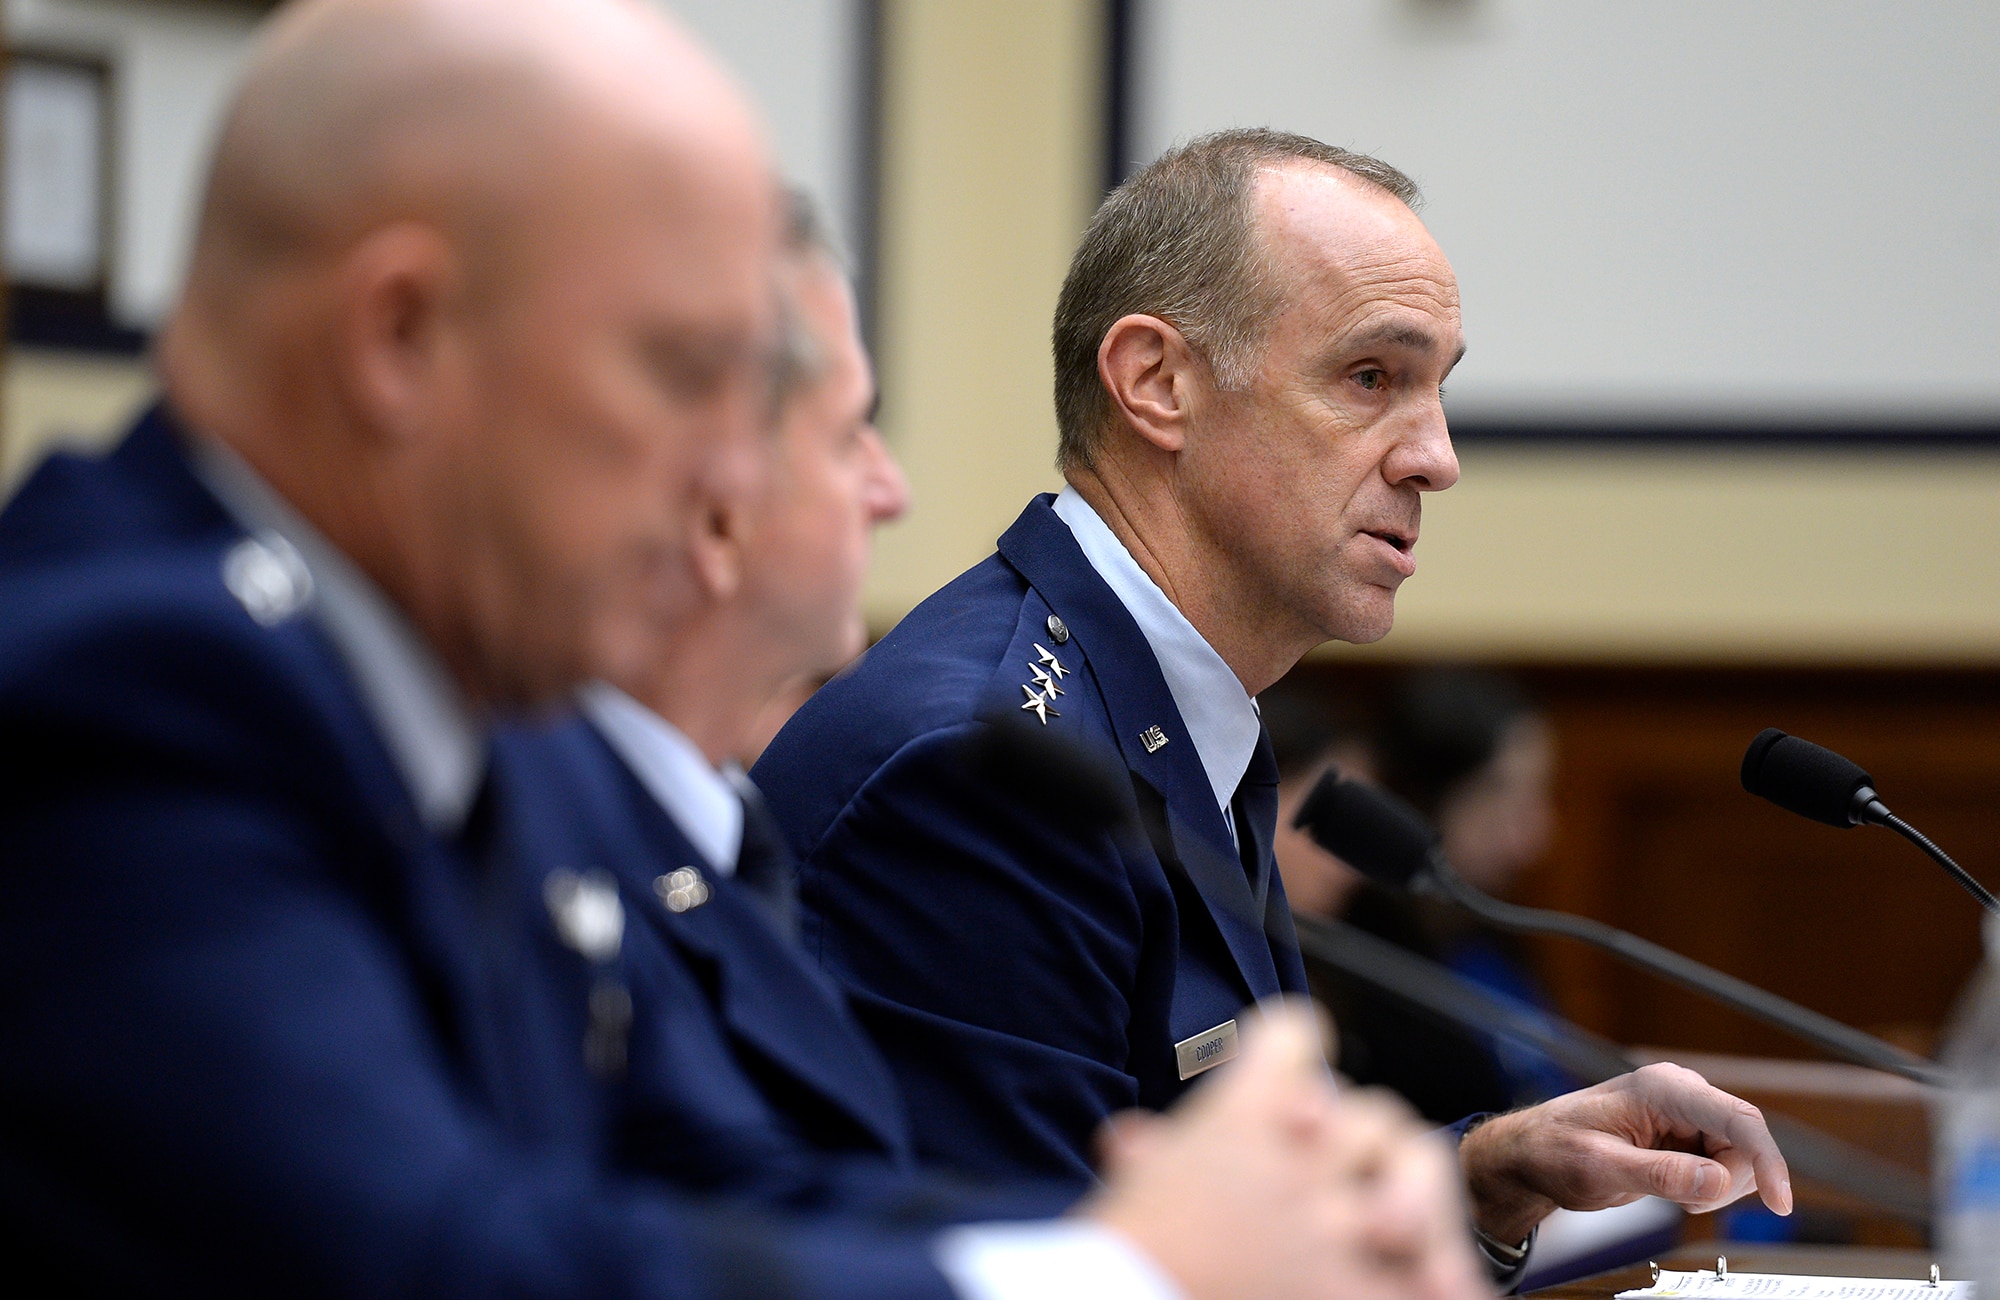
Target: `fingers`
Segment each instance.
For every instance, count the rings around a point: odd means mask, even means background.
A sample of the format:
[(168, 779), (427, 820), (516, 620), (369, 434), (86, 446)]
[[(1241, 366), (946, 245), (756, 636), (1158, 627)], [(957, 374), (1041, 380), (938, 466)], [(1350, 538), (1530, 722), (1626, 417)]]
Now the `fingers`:
[(1277, 997), (1260, 1003), (1245, 1032), (1245, 1058), (1254, 1051), (1269, 1059), (1274, 1065), (1319, 1075), (1326, 1074), (1327, 1045), (1330, 1040), (1331, 1020), (1323, 1008), (1303, 997)]
[(1293, 1140), (1314, 1141), (1336, 1097), (1321, 1051), (1320, 1027), (1309, 1002), (1302, 999), (1275, 999), (1258, 1007), (1258, 1014), (1246, 1018), (1241, 1057), (1196, 1086), (1176, 1111), (1195, 1123), (1243, 1126), (1247, 1130), (1269, 1126)]
[(1337, 1095), (1337, 1121), (1326, 1136), (1329, 1171), (1345, 1177), (1362, 1178), (1379, 1177), (1401, 1144), (1424, 1131), (1406, 1105), (1392, 1095), (1377, 1089), (1349, 1089)]
[(1109, 1117), (1100, 1128), (1096, 1136), (1099, 1171), (1106, 1173), (1146, 1159), (1152, 1149), (1164, 1136), (1163, 1121), (1153, 1113), (1135, 1109), (1117, 1113)]
[(1694, 1130), (1704, 1138), (1712, 1152), (1730, 1148), (1748, 1162), (1753, 1181), (1765, 1204), (1776, 1213), (1789, 1214), (1794, 1207), (1788, 1167), (1758, 1108), (1710, 1085), (1695, 1072), (1676, 1066), (1662, 1064), (1645, 1067), (1633, 1076), (1647, 1102), (1660, 1112), (1672, 1127)]
[[(1243, 1054), (1164, 1117), (1119, 1116), (1102, 1129), (1106, 1184), (1080, 1211), (1121, 1234), (1160, 1265), (1196, 1300), (1245, 1294), (1362, 1300), (1473, 1300), (1481, 1290), (1463, 1282), (1470, 1247), (1448, 1160), (1430, 1150), (1437, 1144), (1397, 1105), (1377, 1095), (1336, 1092), (1319, 1053), (1318, 1031), (1310, 1015), (1284, 1006), (1248, 1023)], [(1421, 1160), (1409, 1152), (1425, 1143)]]
[(1484, 1267), (1476, 1260), (1469, 1235), (1456, 1159), (1448, 1144), (1427, 1130), (1402, 1143), (1375, 1191), (1375, 1211), (1380, 1216), (1394, 1215), (1394, 1221), (1371, 1223), (1362, 1240), (1391, 1275), (1407, 1278), (1411, 1300), (1465, 1300), (1493, 1295)]
[(1444, 1143), (1427, 1133), (1405, 1134), (1387, 1150), (1373, 1176), (1357, 1189), (1362, 1199), (1363, 1241), (1385, 1260), (1418, 1263), (1434, 1250), (1436, 1231), (1441, 1225), (1462, 1236), (1461, 1194), (1456, 1165)]
[(1491, 1289), (1471, 1247), (1458, 1164), (1453, 1149), (1397, 1099), (1380, 1091), (1346, 1090), (1328, 1138), (1329, 1169), (1343, 1190), (1342, 1213), (1357, 1229), (1356, 1255), (1399, 1300), (1466, 1300), (1470, 1297), (1490, 1297)]
[(1749, 1154), (1756, 1186), (1765, 1205), (1775, 1213), (1788, 1216), (1795, 1207), (1788, 1167), (1760, 1112), (1751, 1107), (1755, 1125), (1747, 1140), (1736, 1140), (1735, 1145)]
[(1692, 1154), (1670, 1151), (1635, 1153), (1643, 1188), (1652, 1194), (1677, 1203), (1690, 1212), (1702, 1212), (1716, 1208), (1734, 1199), (1737, 1192), (1731, 1173), (1721, 1162)]

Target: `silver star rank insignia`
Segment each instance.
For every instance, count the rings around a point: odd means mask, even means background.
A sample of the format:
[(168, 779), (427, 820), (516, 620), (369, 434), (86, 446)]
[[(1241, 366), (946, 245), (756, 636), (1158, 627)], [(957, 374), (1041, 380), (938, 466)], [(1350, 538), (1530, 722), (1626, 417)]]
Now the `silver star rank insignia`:
[(1061, 716), (1057, 711), (1049, 708), (1049, 697), (1036, 691), (1033, 685), (1024, 684), (1022, 688), (1027, 696), (1027, 702), (1021, 706), (1023, 711), (1032, 711), (1045, 727), (1050, 716)]
[(1051, 669), (1055, 677), (1059, 679), (1069, 674), (1054, 654), (1038, 643), (1033, 646), (1038, 655), (1038, 663)]
[(1035, 685), (1040, 687), (1045, 696), (1053, 697), (1064, 693), (1042, 665), (1031, 665), (1031, 671)]

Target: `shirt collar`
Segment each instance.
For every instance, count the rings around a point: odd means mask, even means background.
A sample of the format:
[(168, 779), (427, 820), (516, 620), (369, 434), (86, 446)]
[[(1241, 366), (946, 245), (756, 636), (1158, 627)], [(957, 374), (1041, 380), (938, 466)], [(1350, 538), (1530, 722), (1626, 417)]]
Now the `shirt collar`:
[(608, 684), (594, 682), (579, 693), (581, 710), (698, 851), (718, 873), (728, 875), (734, 871), (741, 849), (745, 805), (729, 774), (718, 770), (685, 734), (650, 709)]
[(1087, 560), (1132, 616), (1151, 648), (1233, 835), (1230, 806), (1256, 748), (1261, 728), (1257, 707), (1227, 664), (1148, 575), (1090, 505), (1073, 487), (1065, 487), (1054, 502), (1054, 511), (1068, 525)]
[(487, 743), (484, 726), (440, 660), (387, 595), (297, 511), (234, 450), (211, 438), (190, 438), (190, 458), (196, 474), (240, 526), (253, 533), (275, 533), (292, 547), (312, 577), (313, 613), (350, 672), (367, 713), (406, 786), (426, 828), (441, 836), (460, 833), (485, 772)]

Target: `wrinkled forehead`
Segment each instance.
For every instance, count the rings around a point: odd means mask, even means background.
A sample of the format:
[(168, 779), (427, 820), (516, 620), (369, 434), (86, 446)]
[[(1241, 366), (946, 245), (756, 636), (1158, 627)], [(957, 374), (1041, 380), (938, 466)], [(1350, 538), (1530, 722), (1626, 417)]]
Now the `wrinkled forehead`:
[(1456, 334), (1460, 304), (1456, 278), (1445, 256), (1415, 213), (1387, 191), (1340, 169), (1318, 164), (1292, 164), (1267, 168), (1258, 175), (1253, 201), (1260, 251), (1279, 290), (1290, 306), (1313, 304), (1340, 319), (1379, 309), (1414, 311), (1431, 317)]

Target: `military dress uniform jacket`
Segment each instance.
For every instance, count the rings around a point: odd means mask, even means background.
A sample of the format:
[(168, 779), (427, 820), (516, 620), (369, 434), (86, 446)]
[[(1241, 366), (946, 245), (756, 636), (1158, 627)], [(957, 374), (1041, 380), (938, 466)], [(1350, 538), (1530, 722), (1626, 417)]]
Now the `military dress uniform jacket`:
[(616, 891), (617, 951), (596, 961), (551, 1002), (552, 1039), (591, 1045), (596, 1067), (611, 1083), (610, 1117), (604, 1132), (612, 1162), (626, 1171), (767, 1209), (911, 1226), (1053, 1216), (1076, 1200), (1074, 1189), (1053, 1183), (992, 1186), (921, 1170), (914, 1159), (907, 1115), (894, 1079), (833, 984), (776, 924), (767, 903), (735, 875), (715, 872), (671, 817), (587, 720), (573, 717), (542, 728), (509, 728), (496, 742), (494, 762), (507, 787), (534, 791), (518, 801), (505, 838), (528, 893), (522, 900), (528, 921), (560, 968), (561, 940), (536, 914), (561, 905), (564, 884)]
[(496, 780), (461, 837), (428, 830), (338, 651), (307, 610), (290, 610), (282, 574), (198, 481), (167, 418), (155, 412), (106, 460), (58, 457), (41, 468), (0, 518), (0, 1174), (0, 1215), (11, 1269), (85, 1293), (478, 1296), (949, 1296), (925, 1234), (862, 1231), (842, 1216), (772, 1218), (715, 1197), (690, 1195), (619, 1165), (604, 1134), (617, 1101), (577, 1040), (601, 963), (520, 923), (518, 883), (495, 844), (512, 791)]
[[(1306, 986), (1283, 888), (1270, 866), (1271, 814), (1241, 820), (1252, 841), (1241, 856), (1147, 640), (1044, 497), (1036, 498), (999, 541), (997, 553), (926, 600), (850, 670), (817, 693), (777, 737), (752, 772), (802, 864), (798, 883), (805, 944), (838, 979), (904, 1085), (920, 1156), (969, 1171), (1089, 1179), (1093, 1136), (1102, 1119), (1125, 1106), (1166, 1107), (1188, 1086), (1184, 1073), (1228, 1056), (1223, 1027), (1253, 1001)], [(1082, 832), (1050, 811), (1065, 795), (1030, 772), (996, 783), (954, 759), (968, 740), (1001, 716), (1026, 722), (1131, 776), (1124, 823), (1146, 833)]]

